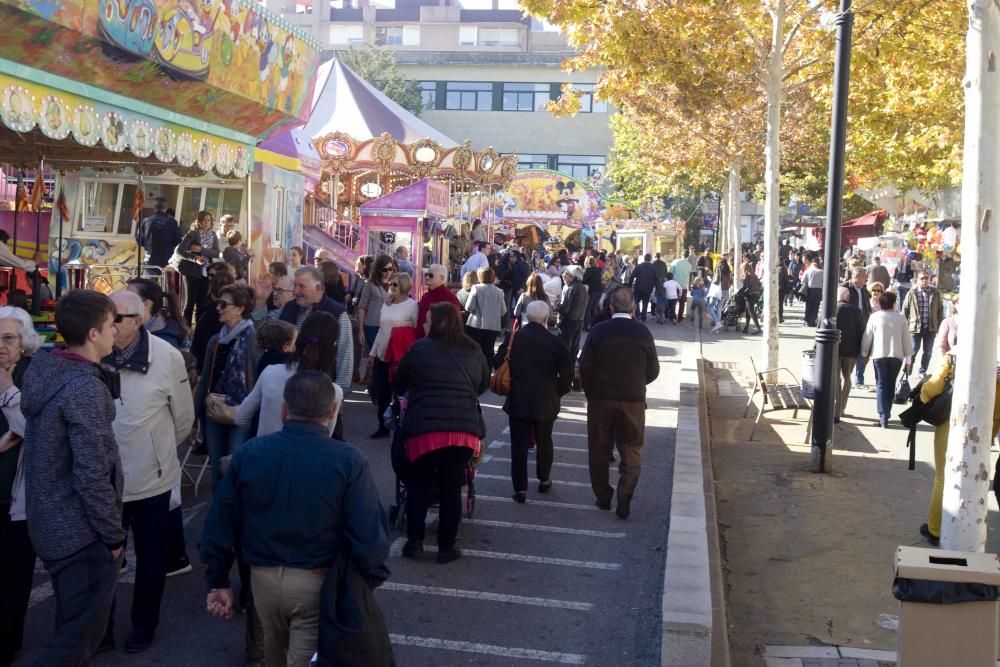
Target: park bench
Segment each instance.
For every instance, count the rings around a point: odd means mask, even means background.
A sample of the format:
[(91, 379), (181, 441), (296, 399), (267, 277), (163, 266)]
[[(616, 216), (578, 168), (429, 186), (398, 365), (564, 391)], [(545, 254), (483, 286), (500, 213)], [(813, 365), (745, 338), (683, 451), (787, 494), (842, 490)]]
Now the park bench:
[[(765, 411), (772, 412), (784, 410), (793, 410), (793, 419), (797, 418), (798, 410), (809, 410), (810, 418), (807, 424), (804, 443), (810, 443), (812, 424), (812, 401), (803, 396), (800, 383), (796, 377), (789, 369), (782, 367), (770, 369), (758, 370), (752, 356), (750, 360), (754, 373), (755, 382), (744, 413), (744, 418), (748, 415), (750, 408), (753, 404), (754, 398), (759, 392), (762, 396), (762, 401), (749, 438), (752, 442), (758, 424)], [(769, 383), (766, 378), (770, 373), (783, 373), (791, 377), (792, 383)]]

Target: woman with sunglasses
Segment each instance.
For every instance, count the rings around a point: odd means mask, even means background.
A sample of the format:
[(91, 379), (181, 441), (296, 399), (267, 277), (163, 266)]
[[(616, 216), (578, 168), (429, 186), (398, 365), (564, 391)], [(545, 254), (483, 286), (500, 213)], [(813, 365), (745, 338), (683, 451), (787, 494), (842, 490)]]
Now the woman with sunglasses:
[(375, 260), (367, 277), (367, 281), (359, 297), (356, 314), (356, 318), (359, 325), (358, 338), (364, 340), (367, 348), (371, 349), (379, 329), (381, 308), (388, 296), (388, 284), (391, 277), (397, 270), (394, 260), (387, 255), (380, 255)]
[(392, 274), (388, 284), (388, 296), (380, 311), (380, 324), (369, 354), (367, 364), (373, 373), (373, 400), (377, 408), (378, 428), (369, 438), (375, 439), (387, 437), (389, 433), (384, 421), (384, 414), (390, 403), (392, 393), (389, 374), (389, 366), (386, 360), (393, 329), (400, 327), (407, 327), (415, 330), (418, 314), (418, 304), (409, 296), (412, 285), (410, 275), (402, 271)]
[(879, 312), (881, 308), (879, 300), (881, 295), (885, 293), (885, 287), (883, 283), (877, 281), (871, 283), (869, 286), (869, 291), (871, 295), (870, 304), (872, 313)]
[(255, 330), (251, 317), (255, 304), (255, 295), (251, 287), (240, 285), (227, 285), (221, 291), (216, 307), (222, 327), (219, 333), (212, 337), (207, 346), (205, 360), (195, 396), (196, 411), (205, 418), (205, 436), (212, 472), (214, 491), (221, 479), (220, 460), (241, 445), (250, 435), (250, 428), (214, 419), (207, 415), (206, 400), (210, 394), (224, 394), (226, 406), (238, 406), (246, 398), (254, 385), (259, 358)]

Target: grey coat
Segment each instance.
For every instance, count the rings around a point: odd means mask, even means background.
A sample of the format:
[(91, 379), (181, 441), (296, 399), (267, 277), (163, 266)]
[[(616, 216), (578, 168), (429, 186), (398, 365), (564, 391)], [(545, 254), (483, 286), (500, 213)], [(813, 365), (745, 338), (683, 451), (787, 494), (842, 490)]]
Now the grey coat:
[(22, 391), (21, 408), (26, 420), (24, 456), (28, 529), (33, 546), (43, 560), (50, 561), (67, 557), (99, 541), (112, 550), (125, 541), (122, 519), (123, 470), (112, 426), (115, 415), (115, 406), (105, 373), (95, 364), (40, 351), (34, 355), (25, 376)]
[(472, 328), (495, 331), (499, 332), (502, 328), (501, 320), (507, 309), (504, 297), (504, 292), (494, 285), (481, 283), (473, 286), (464, 308), (470, 313), (467, 325)]

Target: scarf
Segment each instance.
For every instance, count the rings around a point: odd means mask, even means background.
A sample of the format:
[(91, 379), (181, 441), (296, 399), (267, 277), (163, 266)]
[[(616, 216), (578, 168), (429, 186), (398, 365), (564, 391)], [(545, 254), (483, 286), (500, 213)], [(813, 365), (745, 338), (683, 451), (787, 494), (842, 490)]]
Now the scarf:
[(226, 402), (230, 405), (238, 405), (245, 399), (249, 392), (247, 373), (248, 353), (248, 342), (253, 334), (254, 328), (252, 320), (243, 319), (240, 323), (231, 329), (224, 325), (220, 332), (217, 345), (232, 345), (221, 374), (216, 384), (216, 390), (226, 395)]

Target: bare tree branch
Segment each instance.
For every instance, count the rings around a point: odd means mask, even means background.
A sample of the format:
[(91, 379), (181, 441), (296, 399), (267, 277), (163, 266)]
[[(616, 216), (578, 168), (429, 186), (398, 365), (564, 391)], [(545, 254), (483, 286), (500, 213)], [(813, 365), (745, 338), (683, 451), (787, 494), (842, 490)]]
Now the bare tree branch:
[(743, 18), (733, 11), (730, 4), (728, 2), (725, 6), (725, 11), (729, 16), (743, 31), (751, 40), (758, 55), (762, 59), (766, 56), (767, 52), (758, 36), (750, 27)]
[(818, 12), (822, 5), (818, 3), (811, 7), (801, 15), (794, 25), (786, 35), (781, 49), (782, 57), (784, 57), (798, 32), (807, 20)]

